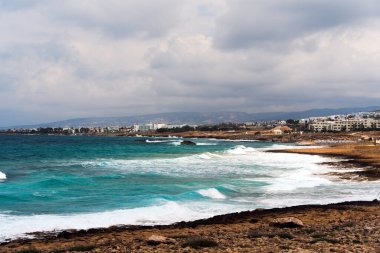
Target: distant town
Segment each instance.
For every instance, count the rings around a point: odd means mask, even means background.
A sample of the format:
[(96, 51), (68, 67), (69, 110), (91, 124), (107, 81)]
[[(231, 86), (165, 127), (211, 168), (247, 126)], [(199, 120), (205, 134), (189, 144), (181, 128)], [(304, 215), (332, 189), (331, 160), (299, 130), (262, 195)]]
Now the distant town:
[(256, 131), (260, 134), (268, 131), (272, 134), (277, 135), (293, 132), (318, 132), (325, 133), (359, 131), (380, 131), (380, 111), (373, 112), (362, 112), (344, 115), (333, 115), (321, 117), (313, 117), (302, 119), (294, 119), (250, 122), (240, 123), (233, 123), (233, 122), (210, 125), (178, 124), (154, 123), (134, 124), (130, 126), (87, 127), (61, 127), (29, 128), (18, 128), (1, 130), (0, 133), (13, 134), (44, 134), (67, 135), (132, 135), (148, 133), (156, 133), (160, 134), (171, 133), (178, 133), (192, 131)]

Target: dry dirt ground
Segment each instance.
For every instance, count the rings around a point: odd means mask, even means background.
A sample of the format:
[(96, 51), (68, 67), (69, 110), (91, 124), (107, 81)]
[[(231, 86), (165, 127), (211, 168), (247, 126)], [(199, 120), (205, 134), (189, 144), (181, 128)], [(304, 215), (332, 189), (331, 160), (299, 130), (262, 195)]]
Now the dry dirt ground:
[[(105, 229), (94, 229), (87, 231), (66, 231), (56, 234), (42, 234), (42, 239), (24, 240), (18, 240), (0, 245), (0, 252), (124, 252), (359, 252), (380, 252), (380, 202), (376, 200), (370, 202), (349, 202), (337, 204), (300, 206), (276, 209), (260, 210), (217, 216), (209, 219), (190, 222), (184, 222), (169, 226), (147, 227), (113, 227)], [(292, 224), (274, 225), (273, 220), (280, 218), (291, 218), (296, 218), (303, 222), (303, 227)], [(162, 243), (149, 241), (148, 238), (153, 235), (166, 237)]]

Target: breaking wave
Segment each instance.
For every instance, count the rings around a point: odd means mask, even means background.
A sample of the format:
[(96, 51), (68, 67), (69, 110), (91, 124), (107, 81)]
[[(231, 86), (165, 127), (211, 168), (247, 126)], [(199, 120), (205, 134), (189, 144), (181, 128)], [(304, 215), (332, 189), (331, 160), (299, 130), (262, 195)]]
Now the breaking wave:
[(18, 237), (25, 237), (27, 233), (31, 233), (37, 231), (60, 231), (70, 229), (85, 229), (101, 227), (107, 227), (120, 224), (139, 225), (159, 225), (170, 224), (181, 221), (188, 221), (206, 218), (216, 215), (240, 210), (228, 205), (216, 204), (211, 206), (204, 203), (195, 203), (182, 204), (172, 201), (164, 201), (163, 203), (152, 206), (101, 212), (77, 214), (59, 215), (54, 214), (50, 215), (46, 214), (42, 215), (20, 216), (5, 214), (0, 214), (0, 224), (1, 230), (0, 237), (0, 241), (4, 241), (8, 239), (14, 239)]
[(226, 199), (226, 196), (224, 195), (215, 188), (208, 188), (210, 189), (200, 190), (196, 191), (203, 196), (206, 197), (214, 199)]
[(172, 140), (150, 140), (148, 139), (144, 141), (147, 143), (159, 143), (172, 142)]
[(0, 178), (1, 182), (2, 180), (6, 180), (7, 178), (6, 174), (0, 171)]

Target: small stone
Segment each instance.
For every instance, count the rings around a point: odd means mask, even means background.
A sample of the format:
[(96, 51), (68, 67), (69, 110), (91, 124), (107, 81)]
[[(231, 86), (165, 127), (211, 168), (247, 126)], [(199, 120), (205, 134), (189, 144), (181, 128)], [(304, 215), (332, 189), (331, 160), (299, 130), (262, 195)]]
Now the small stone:
[(304, 225), (302, 221), (300, 219), (292, 217), (287, 217), (285, 218), (280, 218), (272, 220), (272, 221), (270, 224), (273, 226), (283, 228), (290, 228), (303, 227)]
[(172, 238), (168, 238), (163, 236), (157, 235), (151, 235), (147, 240), (147, 244), (150, 245), (157, 245), (162, 243), (165, 244), (174, 244), (176, 241)]
[(373, 229), (372, 227), (364, 227), (364, 235), (367, 236), (370, 234), (371, 234), (371, 233)]

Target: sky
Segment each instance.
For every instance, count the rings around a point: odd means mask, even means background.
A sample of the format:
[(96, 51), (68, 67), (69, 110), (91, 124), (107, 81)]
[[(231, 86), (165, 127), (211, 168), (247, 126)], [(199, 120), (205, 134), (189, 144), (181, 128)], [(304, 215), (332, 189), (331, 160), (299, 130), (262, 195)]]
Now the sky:
[(140, 115), (150, 113), (189, 111), (236, 111), (251, 112), (284, 111), (299, 111), (315, 108), (332, 108), (380, 105), (380, 6), (377, 0), (203, 0), (64, 0), (60, 1), (42, 0), (0, 0), (0, 126), (40, 123), (79, 117)]

